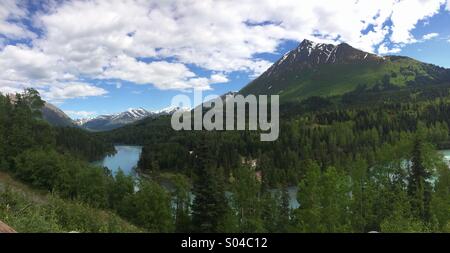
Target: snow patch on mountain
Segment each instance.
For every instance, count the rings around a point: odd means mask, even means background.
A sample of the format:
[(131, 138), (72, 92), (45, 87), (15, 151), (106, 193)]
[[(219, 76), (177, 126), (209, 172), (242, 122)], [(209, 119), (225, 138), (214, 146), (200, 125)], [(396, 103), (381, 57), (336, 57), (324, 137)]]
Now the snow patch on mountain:
[(190, 110), (190, 108), (182, 108), (174, 106), (169, 106), (171, 107), (164, 108), (160, 110), (152, 111), (147, 110), (143, 108), (130, 108), (124, 112), (108, 115), (101, 115), (97, 117), (80, 119), (76, 120), (75, 124), (86, 129), (98, 131), (115, 129), (116, 128), (142, 120), (149, 117), (156, 117), (164, 115), (170, 115), (179, 110), (186, 111)]
[(286, 53), (266, 71), (265, 76), (270, 76), (276, 74), (280, 69), (290, 68), (294, 65), (309, 67), (325, 64), (340, 64), (373, 61), (383, 61), (382, 57), (355, 49), (345, 43), (342, 43), (338, 45), (332, 44), (319, 43), (308, 40), (303, 40), (298, 47)]

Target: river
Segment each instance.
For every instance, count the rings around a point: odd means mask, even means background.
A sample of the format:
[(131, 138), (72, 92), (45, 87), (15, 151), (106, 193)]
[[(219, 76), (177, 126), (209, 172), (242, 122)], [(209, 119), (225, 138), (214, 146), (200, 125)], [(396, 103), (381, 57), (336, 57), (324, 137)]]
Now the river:
[[(103, 160), (95, 162), (94, 164), (99, 166), (106, 167), (112, 171), (113, 175), (120, 169), (127, 175), (137, 175), (135, 169), (137, 165), (142, 151), (142, 146), (115, 145), (116, 153), (115, 155), (106, 156)], [(289, 187), (288, 191), (290, 199), (290, 204), (291, 208), (297, 208), (299, 205), (296, 198), (297, 187)]]
[[(111, 170), (114, 175), (117, 172), (119, 168), (127, 175), (136, 175), (134, 168), (137, 166), (142, 149), (142, 146), (133, 146), (119, 145), (115, 146), (116, 154), (106, 157), (102, 160), (94, 163), (101, 166), (106, 167)], [(288, 188), (288, 191), (290, 199), (290, 208), (298, 208), (299, 204), (296, 198), (298, 188), (294, 186)], [(450, 167), (450, 150), (441, 150), (439, 151), (443, 156), (444, 159)]]
[(450, 150), (441, 150), (439, 151), (443, 156), (444, 161), (449, 165), (450, 168)]
[(120, 168), (126, 175), (135, 175), (135, 169), (138, 163), (142, 150), (142, 146), (132, 146), (118, 145), (115, 146), (116, 154), (108, 156), (106, 156), (103, 160), (95, 162), (94, 164), (99, 166), (106, 167), (115, 175)]

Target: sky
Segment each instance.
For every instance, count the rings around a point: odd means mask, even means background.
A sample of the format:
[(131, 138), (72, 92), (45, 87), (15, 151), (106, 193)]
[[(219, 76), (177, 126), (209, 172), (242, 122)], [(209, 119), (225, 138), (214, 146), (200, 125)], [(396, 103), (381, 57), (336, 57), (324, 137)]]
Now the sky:
[(263, 72), (285, 53), (295, 48), (304, 39), (336, 44), (344, 42), (362, 50), (383, 55), (391, 54), (406, 55), (422, 61), (450, 68), (450, 0), (257, 0), (116, 0), (68, 1), (56, 0), (28, 1), (0, 0), (0, 93), (15, 93), (29, 87), (37, 89), (44, 99), (58, 106), (74, 119), (114, 113), (140, 107), (150, 110), (157, 110), (170, 106), (172, 97), (179, 94), (192, 95), (194, 89), (202, 90), (205, 95), (220, 95), (230, 91), (237, 91)]

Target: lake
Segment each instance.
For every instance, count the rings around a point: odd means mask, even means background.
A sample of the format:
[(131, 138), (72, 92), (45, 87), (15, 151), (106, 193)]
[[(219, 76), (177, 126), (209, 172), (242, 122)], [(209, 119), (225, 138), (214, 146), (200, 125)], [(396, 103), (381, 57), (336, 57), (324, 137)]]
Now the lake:
[(94, 163), (96, 165), (102, 166), (107, 168), (112, 171), (113, 175), (120, 169), (127, 175), (134, 175), (135, 172), (134, 169), (137, 165), (142, 151), (142, 146), (131, 146), (119, 145), (115, 146), (116, 154), (107, 156), (102, 160)]

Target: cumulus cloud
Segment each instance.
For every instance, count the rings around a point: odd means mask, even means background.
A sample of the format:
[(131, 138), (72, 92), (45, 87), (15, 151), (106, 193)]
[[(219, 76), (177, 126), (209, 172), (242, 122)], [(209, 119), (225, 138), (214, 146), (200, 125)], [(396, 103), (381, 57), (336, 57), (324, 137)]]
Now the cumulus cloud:
[(418, 41), (412, 36), (411, 32), (415, 27), (418, 21), (427, 19), (438, 13), (442, 5), (445, 4), (445, 0), (406, 0), (400, 1), (394, 5), (391, 20), (393, 24), (392, 27), (392, 32), (391, 41), (395, 43), (412, 43)]
[(382, 54), (399, 53), (401, 50), (401, 48), (397, 46), (395, 46), (391, 48), (390, 48), (384, 43), (380, 45), (378, 49), (378, 53), (384, 55)]
[(25, 45), (16, 45), (18, 46), (7, 45), (0, 53), (0, 70), (1, 68), (0, 77), (3, 80), (12, 80), (26, 82), (31, 81), (29, 80), (38, 81), (53, 80), (57, 78), (59, 73), (60, 68), (54, 58), (50, 55), (46, 54), (40, 50), (31, 48)]
[(86, 83), (76, 82), (71, 82), (69, 83), (60, 83), (52, 85), (48, 90), (41, 91), (42, 96), (49, 100), (62, 100), (75, 98), (82, 97), (99, 96), (107, 94), (107, 91), (102, 88), (91, 85)]
[(97, 116), (97, 112), (93, 111), (81, 111), (65, 110), (64, 112), (69, 116), (74, 119), (81, 119), (94, 117), (96, 114)]
[(227, 82), (228, 80), (224, 75), (214, 75), (209, 79), (203, 78), (199, 78), (183, 64), (177, 63), (172, 63), (165, 61), (154, 61), (148, 63), (136, 60), (135, 58), (124, 55), (120, 55), (111, 61), (103, 73), (100, 78), (109, 79), (116, 79), (127, 80), (139, 84), (151, 84), (160, 89), (186, 89), (190, 88), (203, 89), (210, 89), (209, 84), (216, 83)]
[(33, 33), (29, 31), (22, 25), (18, 21), (27, 17), (27, 11), (23, 8), (21, 8), (17, 2), (13, 0), (2, 0), (0, 3), (0, 34), (8, 38), (15, 39), (27, 38), (34, 37)]
[[(50, 85), (71, 82), (82, 82), (82, 79), (126, 81), (141, 85), (152, 85), (159, 89), (211, 89), (211, 84), (227, 82), (229, 73), (235, 71), (243, 71), (252, 77), (258, 75), (267, 69), (272, 63), (259, 57), (262, 53), (277, 53), (280, 44), (286, 40), (300, 41), (305, 38), (326, 42), (346, 42), (360, 49), (381, 54), (399, 52), (404, 44), (418, 42), (411, 33), (419, 21), (425, 21), (437, 13), (443, 5), (449, 6), (450, 0), (370, 0), (348, 1), (320, 0), (310, 1), (278, 0), (243, 1), (239, 0), (218, 1), (208, 0), (166, 0), (132, 0), (48, 1), (45, 10), (39, 11), (31, 18), (33, 26), (43, 31), (37, 38), (19, 22), (10, 22), (30, 15), (26, 10), (14, 1), (8, 0), (0, 3), (0, 33), (9, 38), (31, 38), (32, 42), (28, 45), (5, 45), (0, 53), (0, 89), (18, 89), (24, 83), (49, 91), (64, 98), (72, 97), (61, 91), (61, 85), (54, 87)], [(203, 69), (209, 76), (195, 74), (191, 66)], [(103, 94), (97, 90), (96, 94)], [(80, 93), (71, 93), (86, 96)]]
[(421, 38), (424, 40), (430, 40), (440, 35), (437, 33), (428, 33), (430, 34), (426, 34)]

